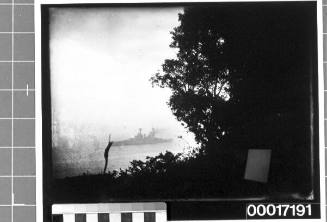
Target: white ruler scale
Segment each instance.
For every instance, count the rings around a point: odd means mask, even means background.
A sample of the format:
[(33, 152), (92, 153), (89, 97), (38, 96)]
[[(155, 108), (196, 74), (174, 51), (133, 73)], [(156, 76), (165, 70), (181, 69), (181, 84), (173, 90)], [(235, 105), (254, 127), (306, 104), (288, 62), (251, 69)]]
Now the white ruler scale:
[(166, 204), (160, 202), (152, 203), (148, 203), (121, 203), (99, 204), (54, 204), (52, 207), (52, 218), (53, 222), (167, 222), (167, 213)]

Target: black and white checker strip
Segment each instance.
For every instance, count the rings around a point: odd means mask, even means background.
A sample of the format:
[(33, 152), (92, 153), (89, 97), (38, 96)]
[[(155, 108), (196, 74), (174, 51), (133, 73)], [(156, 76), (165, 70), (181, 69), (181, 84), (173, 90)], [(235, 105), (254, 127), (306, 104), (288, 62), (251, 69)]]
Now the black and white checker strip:
[(99, 204), (54, 204), (52, 207), (52, 222), (167, 222), (166, 203), (159, 203), (121, 203)]

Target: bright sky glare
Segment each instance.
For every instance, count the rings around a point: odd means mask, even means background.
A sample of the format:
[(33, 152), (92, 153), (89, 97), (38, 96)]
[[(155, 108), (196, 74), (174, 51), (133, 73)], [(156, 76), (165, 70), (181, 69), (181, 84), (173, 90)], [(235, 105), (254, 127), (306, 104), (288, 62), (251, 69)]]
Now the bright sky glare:
[(51, 9), (50, 30), (50, 62), (53, 118), (67, 128), (79, 129), (87, 126), (88, 133), (98, 137), (106, 137), (110, 132), (114, 140), (125, 139), (134, 135), (140, 127), (147, 133), (152, 127), (158, 129), (158, 134), (164, 137), (176, 137), (181, 135), (190, 143), (194, 143), (193, 136), (188, 133), (175, 118), (167, 104), (170, 93), (169, 89), (153, 88), (149, 80), (154, 73), (161, 69), (161, 65), (165, 59), (176, 57), (176, 51), (168, 46), (172, 41), (170, 32), (178, 25), (178, 13), (183, 12), (182, 8), (100, 8), (88, 9), (78, 8), (55, 8)]

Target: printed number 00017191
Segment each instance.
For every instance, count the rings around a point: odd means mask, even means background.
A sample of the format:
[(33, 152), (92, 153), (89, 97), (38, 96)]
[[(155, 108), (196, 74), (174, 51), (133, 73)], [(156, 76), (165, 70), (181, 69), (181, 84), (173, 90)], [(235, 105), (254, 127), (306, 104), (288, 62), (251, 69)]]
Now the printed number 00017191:
[(270, 204), (264, 205), (266, 204), (262, 204), (254, 205), (256, 204), (251, 204), (247, 206), (247, 216), (251, 217), (256, 216), (278, 216), (282, 217), (291, 216), (296, 217), (311, 216), (311, 204), (304, 205), (302, 204), (280, 204), (276, 205), (274, 204)]

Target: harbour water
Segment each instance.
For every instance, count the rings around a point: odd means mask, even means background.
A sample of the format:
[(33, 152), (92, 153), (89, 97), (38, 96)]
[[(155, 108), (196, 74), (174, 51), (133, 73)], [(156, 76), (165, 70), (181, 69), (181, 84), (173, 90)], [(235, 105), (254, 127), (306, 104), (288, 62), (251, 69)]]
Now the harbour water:
[[(54, 147), (53, 154), (53, 172), (55, 178), (60, 178), (76, 176), (86, 174), (98, 174), (103, 172), (105, 160), (104, 159), (104, 148), (94, 148), (83, 149), (83, 152), (79, 152), (71, 149), (66, 149), (63, 147), (59, 149)], [(175, 154), (178, 153), (186, 153), (189, 148), (186, 141), (176, 139), (169, 142), (164, 143), (140, 145), (116, 146), (112, 146), (109, 152), (108, 169), (110, 171), (129, 168), (130, 162), (134, 160), (145, 160), (147, 156), (155, 156), (162, 152), (163, 153), (169, 151)]]

